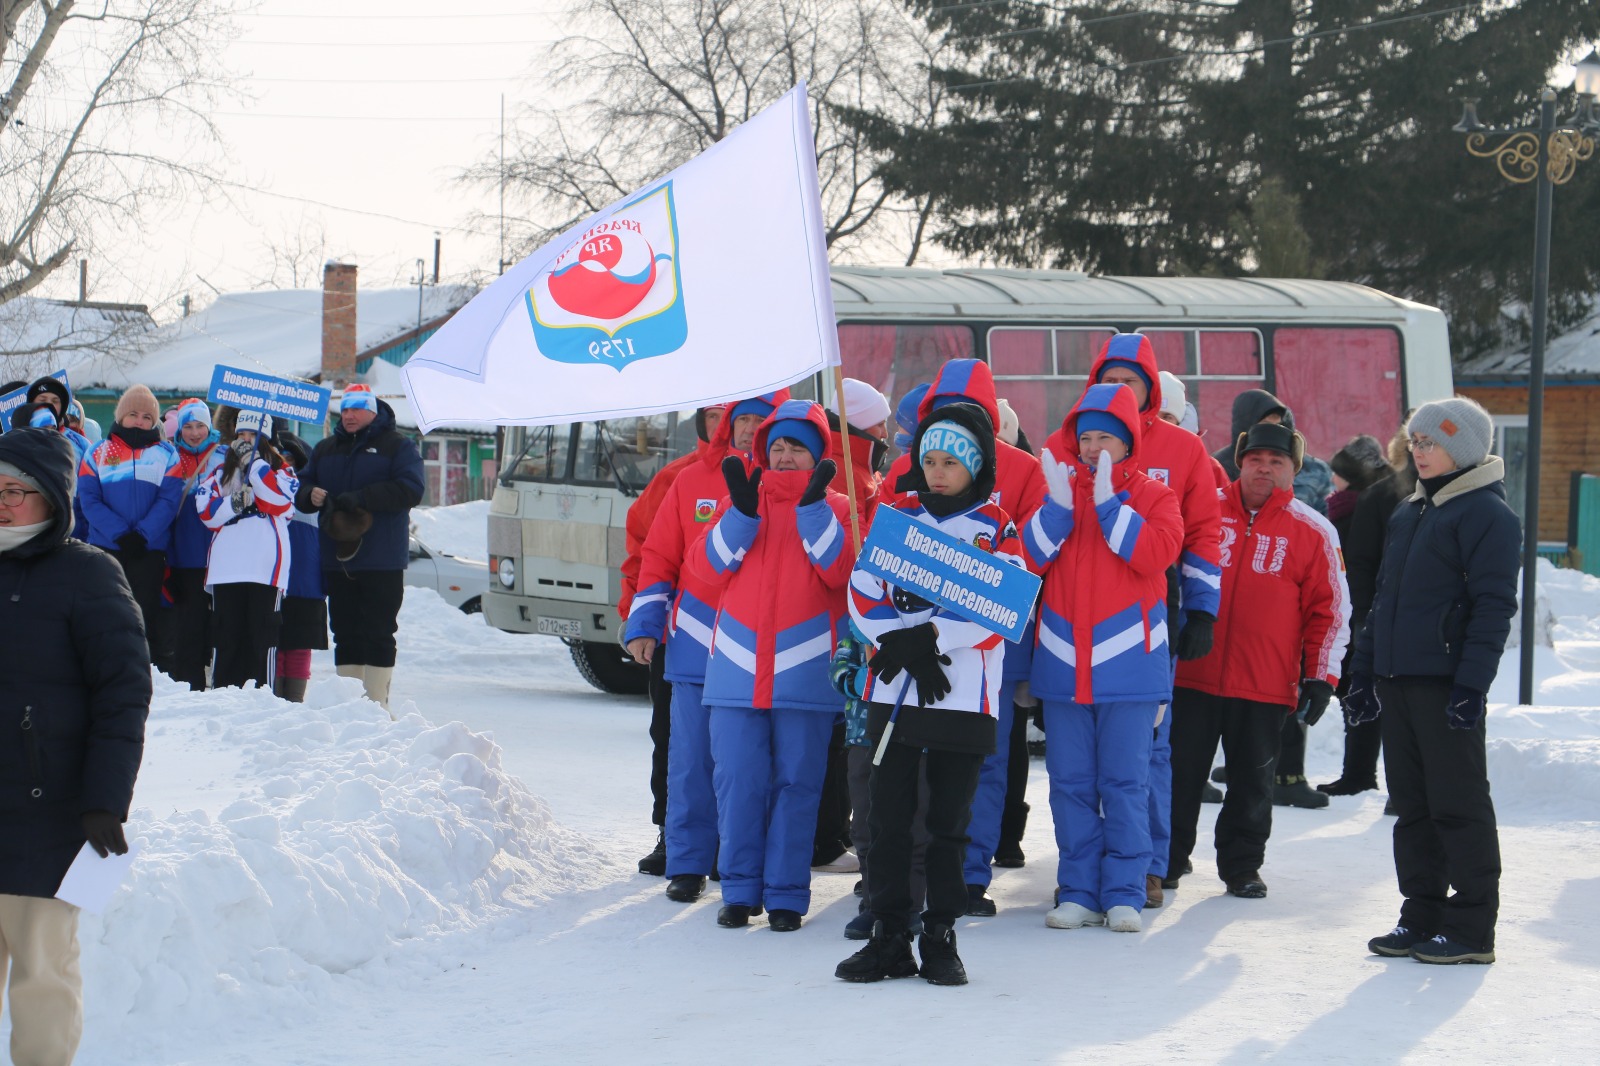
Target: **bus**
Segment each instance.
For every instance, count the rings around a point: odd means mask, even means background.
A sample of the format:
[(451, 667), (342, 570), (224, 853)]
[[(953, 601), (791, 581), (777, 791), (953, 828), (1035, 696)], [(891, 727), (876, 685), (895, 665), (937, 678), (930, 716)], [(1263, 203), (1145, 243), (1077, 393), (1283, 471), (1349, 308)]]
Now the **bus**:
[[(1291, 408), (1310, 454), (1328, 458), (1359, 432), (1387, 440), (1410, 407), (1453, 394), (1446, 319), (1441, 311), (1356, 284), (1312, 280), (1113, 277), (1062, 271), (833, 267), (831, 277), (844, 374), (872, 383), (894, 404), (951, 358), (983, 358), (1033, 446), (1040, 447), (1083, 393), (1089, 368), (1107, 337), (1122, 331), (1149, 335), (1161, 367), (1182, 379), (1197, 410), (1208, 451), (1228, 443), (1233, 397), (1253, 387), (1271, 391)], [(489, 623), (504, 630), (552, 635), (565, 641), (582, 676), (606, 692), (643, 693), (645, 674), (620, 650), (618, 601), (626, 509), (658, 469), (695, 446), (692, 410), (588, 423), (500, 430), (498, 478), (487, 523), (492, 585), (482, 604)], [(832, 403), (832, 377), (823, 375), (794, 385), (794, 395)]]

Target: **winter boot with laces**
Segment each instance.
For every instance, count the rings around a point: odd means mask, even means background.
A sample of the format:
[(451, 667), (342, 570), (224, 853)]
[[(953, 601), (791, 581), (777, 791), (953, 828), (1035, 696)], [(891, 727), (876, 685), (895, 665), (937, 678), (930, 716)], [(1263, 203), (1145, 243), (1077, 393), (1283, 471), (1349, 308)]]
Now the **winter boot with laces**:
[(1496, 960), (1493, 948), (1479, 949), (1451, 939), (1442, 934), (1411, 947), (1409, 954), (1417, 962), (1449, 965), (1469, 963), (1490, 964)]
[(1398, 958), (1409, 957), (1412, 948), (1431, 939), (1428, 935), (1409, 929), (1403, 925), (1398, 925), (1389, 934), (1371, 939), (1367, 946), (1372, 953), (1381, 956)]
[(664, 830), (658, 829), (658, 835), (653, 850), (638, 861), (638, 871), (642, 874), (659, 877), (665, 875), (667, 858), (664, 840)]
[(882, 980), (917, 976), (919, 970), (905, 931), (887, 931), (879, 920), (874, 923), (870, 938), (863, 947), (836, 967), (835, 976), (842, 980), (859, 983), (868, 983)]
[(919, 938), (918, 946), (922, 962), (920, 974), (930, 984), (952, 986), (968, 984), (968, 979), (964, 966), (957, 953), (955, 932), (951, 926), (928, 926)]

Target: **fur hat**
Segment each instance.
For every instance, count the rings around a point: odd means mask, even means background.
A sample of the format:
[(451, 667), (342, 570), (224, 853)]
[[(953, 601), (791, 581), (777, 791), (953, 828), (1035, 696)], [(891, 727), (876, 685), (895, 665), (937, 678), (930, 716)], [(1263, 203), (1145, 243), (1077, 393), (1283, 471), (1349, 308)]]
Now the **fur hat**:
[(1450, 399), (1430, 402), (1419, 407), (1408, 422), (1407, 429), (1410, 436), (1423, 435), (1437, 442), (1450, 456), (1458, 469), (1466, 469), (1482, 463), (1488, 456), (1494, 437), (1492, 417), (1480, 404), (1468, 398), (1458, 396)]
[(1260, 422), (1250, 427), (1246, 432), (1240, 433), (1236, 442), (1234, 460), (1236, 465), (1242, 467), (1242, 460), (1249, 451), (1260, 450), (1276, 451), (1291, 458), (1295, 474), (1299, 474), (1304, 464), (1304, 438), (1296, 431), (1283, 424)]
[(1354, 437), (1330, 459), (1330, 467), (1333, 473), (1344, 479), (1349, 487), (1358, 491), (1365, 489), (1390, 471), (1382, 444), (1374, 437), (1365, 434)]
[(149, 388), (142, 384), (134, 384), (127, 389), (119, 399), (114, 411), (114, 422), (120, 426), (125, 416), (131, 413), (143, 413), (148, 414), (153, 425), (159, 425), (161, 421), (161, 411), (155, 396)]
[(373, 522), (371, 513), (364, 508), (348, 509), (331, 509), (325, 512), (322, 527), (334, 544), (336, 560), (346, 563), (359, 552), (364, 534), (371, 529)]

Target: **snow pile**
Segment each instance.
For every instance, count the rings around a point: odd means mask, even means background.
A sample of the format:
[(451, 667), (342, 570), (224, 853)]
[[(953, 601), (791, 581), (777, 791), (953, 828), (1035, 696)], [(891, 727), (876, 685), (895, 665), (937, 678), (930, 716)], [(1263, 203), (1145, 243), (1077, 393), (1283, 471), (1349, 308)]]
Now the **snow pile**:
[[(617, 872), (586, 840), (555, 825), (545, 804), (501, 768), (501, 751), (491, 738), (457, 723), (434, 726), (407, 704), (395, 724), (347, 678), (313, 682), (304, 705), (288, 704), (259, 689), (193, 693), (158, 676), (144, 768), (129, 831), (144, 851), (105, 916), (84, 915), (81, 936), (92, 1029), (145, 1028), (131, 1020), (178, 1016), (190, 1025), (256, 1011), (288, 1017), (340, 976), (373, 964), (365, 977), (384, 980), (435, 961), (443, 937), (488, 928), (553, 896), (611, 879)], [(200, 795), (207, 808), (162, 811), (164, 801), (193, 802)]]
[(442, 507), (415, 508), (411, 512), (411, 522), (416, 536), (430, 548), (466, 559), (487, 560), (487, 522), (489, 511), (489, 500), (480, 500)]

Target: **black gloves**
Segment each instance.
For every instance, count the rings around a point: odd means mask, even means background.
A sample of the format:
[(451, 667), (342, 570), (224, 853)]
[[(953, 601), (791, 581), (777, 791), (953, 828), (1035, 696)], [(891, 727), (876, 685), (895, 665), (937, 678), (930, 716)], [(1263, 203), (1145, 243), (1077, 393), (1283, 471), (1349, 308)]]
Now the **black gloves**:
[(798, 502), (798, 506), (804, 507), (817, 502), (823, 498), (838, 468), (833, 460), (825, 458), (815, 466), (806, 488)]
[(741, 513), (752, 518), (758, 517), (759, 497), (758, 491), (763, 469), (756, 467), (746, 474), (743, 460), (735, 456), (729, 456), (723, 460), (722, 468), (723, 474), (733, 506)]
[(1193, 611), (1188, 613), (1185, 623), (1179, 633), (1176, 650), (1179, 661), (1188, 661), (1204, 657), (1212, 651), (1215, 616), (1205, 612)]
[(1457, 684), (1453, 684), (1446, 708), (1450, 727), (1456, 729), (1473, 729), (1484, 715), (1486, 708), (1486, 693)]
[(351, 491), (338, 494), (333, 501), (335, 510), (346, 511), (354, 511), (364, 508), (363, 499), (359, 493)]
[(138, 559), (143, 557), (146, 553), (148, 546), (145, 536), (136, 530), (130, 530), (116, 539), (115, 544), (131, 559)]
[(1325, 712), (1333, 694), (1333, 688), (1322, 679), (1303, 679), (1300, 685), (1299, 699), (1295, 714), (1306, 726), (1315, 725)]
[(1343, 701), (1344, 714), (1347, 725), (1353, 727), (1377, 720), (1381, 712), (1381, 706), (1376, 693), (1372, 676), (1366, 674), (1352, 674), (1350, 680), (1348, 692)]
[(80, 817), (81, 826), (88, 841), (102, 859), (112, 853), (123, 855), (129, 850), (120, 819), (111, 813), (103, 810), (84, 812)]
[(880, 681), (887, 682), (897, 676), (902, 668), (917, 682), (919, 704), (924, 705), (941, 700), (951, 692), (951, 685), (940, 665), (951, 665), (950, 657), (938, 653), (936, 633), (931, 622), (904, 629), (892, 630), (880, 635), (878, 651), (868, 667)]

